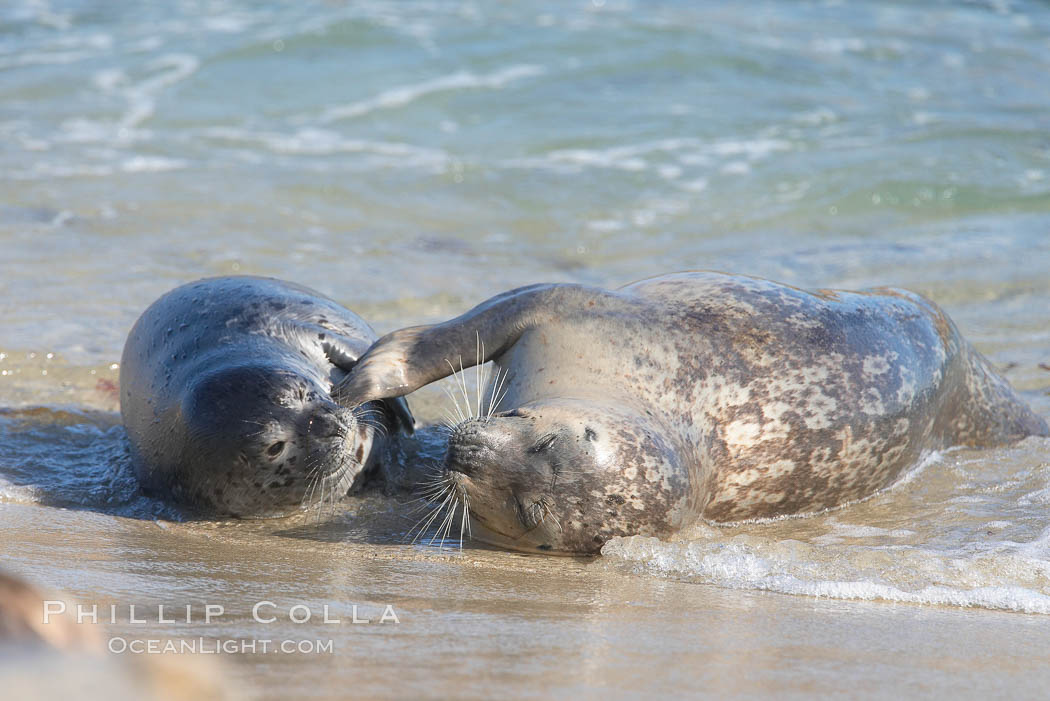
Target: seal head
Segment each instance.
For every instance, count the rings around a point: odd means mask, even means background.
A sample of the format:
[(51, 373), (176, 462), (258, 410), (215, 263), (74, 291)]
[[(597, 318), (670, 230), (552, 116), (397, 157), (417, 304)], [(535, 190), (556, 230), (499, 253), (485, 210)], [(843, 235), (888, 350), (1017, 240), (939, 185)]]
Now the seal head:
[(219, 369), (199, 379), (187, 394), (182, 409), (190, 439), (184, 443), (187, 453), (179, 463), (179, 478), (171, 485), (177, 491), (189, 485), (193, 493), (184, 495), (196, 503), (209, 503), (232, 515), (280, 513), (289, 504), (321, 501), (347, 492), (355, 479), (365, 468), (364, 460), (371, 448), (373, 426), (357, 420), (354, 412), (333, 402), (324, 391), (303, 374), (256, 365)]
[(516, 549), (552, 552), (587, 552), (596, 550), (610, 537), (631, 534), (667, 535), (673, 530), (672, 516), (680, 511), (688, 499), (688, 481), (681, 478), (674, 451), (640, 417), (589, 402), (562, 399), (535, 403), (488, 417), (463, 421), (452, 430), (443, 464), (446, 480), (456, 488), (469, 508), (475, 525), (481, 525), (477, 537)]

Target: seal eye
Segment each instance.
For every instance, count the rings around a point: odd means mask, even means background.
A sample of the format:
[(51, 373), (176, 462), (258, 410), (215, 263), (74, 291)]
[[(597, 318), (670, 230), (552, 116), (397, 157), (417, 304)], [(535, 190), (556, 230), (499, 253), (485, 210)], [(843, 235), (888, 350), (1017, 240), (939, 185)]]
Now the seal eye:
[(270, 457), (275, 457), (281, 453), (284, 449), (285, 445), (285, 441), (277, 441), (269, 446), (266, 452)]
[(549, 448), (557, 439), (557, 435), (553, 433), (544, 436), (531, 447), (529, 452), (535, 453), (543, 451)]

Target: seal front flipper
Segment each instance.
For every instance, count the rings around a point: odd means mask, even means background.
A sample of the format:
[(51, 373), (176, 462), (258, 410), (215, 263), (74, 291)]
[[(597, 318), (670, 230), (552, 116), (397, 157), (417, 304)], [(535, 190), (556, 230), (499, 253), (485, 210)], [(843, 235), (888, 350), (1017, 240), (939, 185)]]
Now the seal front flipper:
[[(406, 395), (425, 385), (451, 375), (455, 367), (469, 368), (496, 358), (513, 345), (525, 330), (571, 309), (580, 310), (609, 293), (600, 289), (568, 284), (540, 284), (520, 288), (498, 295), (451, 320), (437, 325), (409, 327), (395, 331), (379, 339), (363, 354), (353, 370), (334, 387), (332, 393), (337, 402), (348, 406), (372, 400)], [(485, 354), (477, 353), (479, 339)]]
[[(336, 333), (328, 331), (323, 333), (322, 347), (326, 356), (333, 365), (349, 373), (357, 363), (360, 353), (356, 351), (353, 344), (347, 339)], [(413, 435), (415, 427), (415, 421), (407, 402), (403, 397), (398, 397), (379, 400), (386, 412), (390, 415), (393, 422), (400, 426), (401, 430), (408, 435)]]

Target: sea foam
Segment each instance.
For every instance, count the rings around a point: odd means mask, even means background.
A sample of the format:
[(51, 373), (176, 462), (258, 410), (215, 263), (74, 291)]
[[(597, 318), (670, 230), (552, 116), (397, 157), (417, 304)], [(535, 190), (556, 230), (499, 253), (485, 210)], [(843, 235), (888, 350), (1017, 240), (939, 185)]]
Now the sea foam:
[[(964, 553), (940, 553), (903, 546), (831, 546), (790, 540), (772, 541), (744, 536), (725, 538), (715, 537), (690, 542), (665, 542), (653, 537), (635, 536), (610, 540), (602, 549), (602, 555), (615, 566), (636, 573), (738, 589), (853, 600), (871, 600), (990, 609), (1050, 615), (1049, 579), (1050, 563), (1045, 559), (1042, 536), (1038, 543), (1002, 544), (1000, 551), (968, 556)], [(875, 532), (861, 528), (857, 533), (872, 536)], [(845, 523), (845, 532), (858, 528)], [(887, 531), (886, 536), (902, 535)]]

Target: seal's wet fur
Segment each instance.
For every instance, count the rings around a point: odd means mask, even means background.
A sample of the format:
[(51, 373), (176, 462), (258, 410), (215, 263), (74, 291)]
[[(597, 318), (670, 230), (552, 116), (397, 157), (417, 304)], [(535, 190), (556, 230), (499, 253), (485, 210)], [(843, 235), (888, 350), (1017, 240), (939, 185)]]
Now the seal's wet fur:
[(276, 516), (310, 503), (341, 497), (373, 465), (386, 437), (402, 426), (411, 431), (412, 421), (405, 404), (375, 403), (352, 412), (332, 401), (329, 392), (333, 382), (341, 379), (376, 336), (369, 326), (353, 313), (309, 288), (273, 279), (238, 276), (202, 280), (176, 288), (153, 303), (136, 322), (127, 339), (120, 368), (121, 410), (139, 480), (146, 492), (175, 500), (207, 515)]
[(473, 517), (511, 547), (582, 552), (597, 550), (611, 536), (638, 534), (665, 536), (699, 518), (724, 522), (815, 512), (865, 497), (890, 484), (924, 452), (952, 445), (990, 446), (1049, 431), (1044, 420), (1033, 413), (935, 305), (917, 294), (888, 287), (860, 292), (807, 291), (761, 279), (710, 272), (686, 272), (644, 280), (613, 291), (573, 285), (540, 285), (507, 292), (444, 324), (400, 330), (381, 339), (337, 390), (337, 396), (360, 400), (399, 395), (449, 374), (447, 359), (473, 359), (476, 333), (490, 350), (486, 357), (509, 372), (504, 406), (515, 410), (470, 422), (452, 433), (444, 467), (468, 497)]

